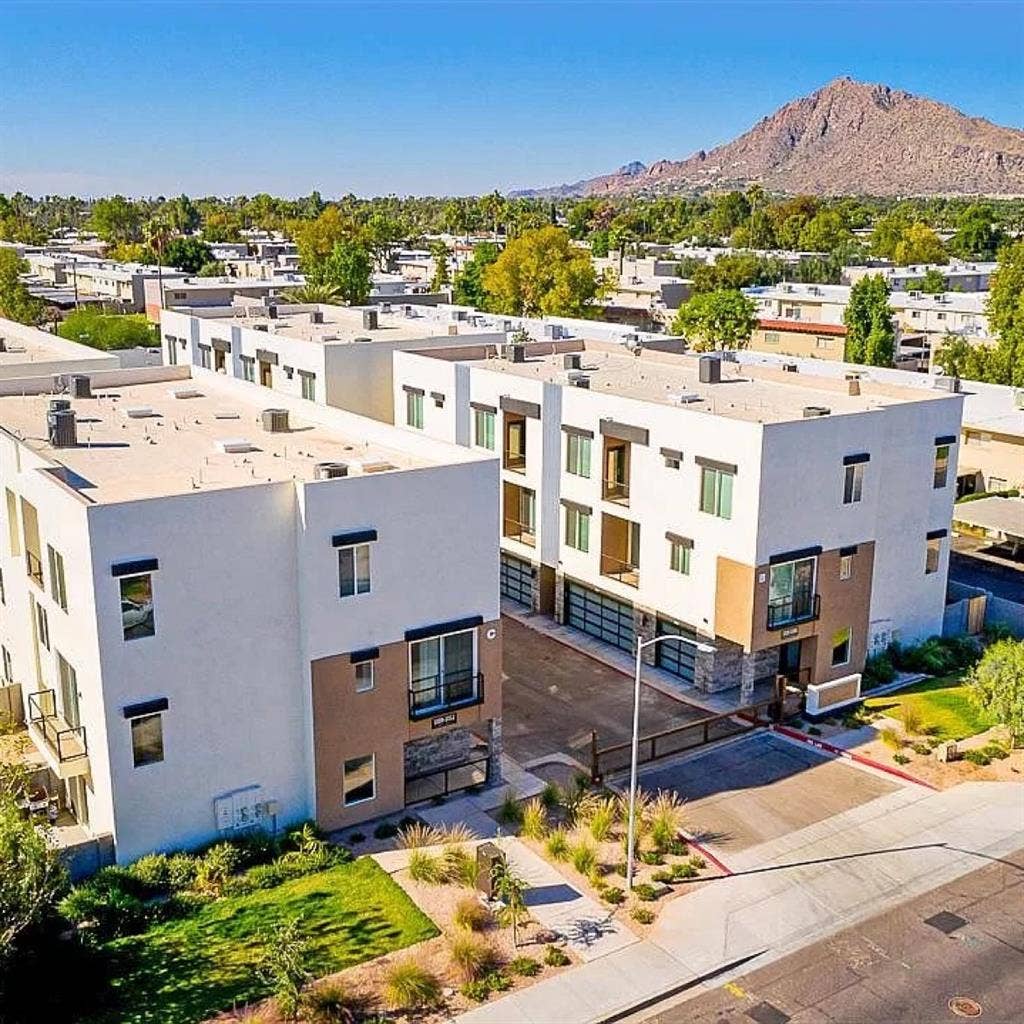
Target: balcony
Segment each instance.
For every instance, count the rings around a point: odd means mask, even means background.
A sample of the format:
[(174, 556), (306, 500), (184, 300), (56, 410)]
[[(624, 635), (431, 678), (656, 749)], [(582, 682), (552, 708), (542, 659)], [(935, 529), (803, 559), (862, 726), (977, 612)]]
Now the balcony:
[(536, 506), (535, 491), (506, 482), (503, 485), (503, 504), (502, 537), (513, 540), (531, 547), (536, 547)]
[(522, 473), (526, 473), (526, 458), (525, 453), (515, 450), (506, 449), (503, 454), (503, 467), (507, 470)]
[(87, 774), (89, 767), (85, 727), (71, 726), (57, 713), (55, 691), (51, 689), (30, 693), (28, 697), (29, 732), (38, 748), (60, 779), (68, 779)]
[(604, 441), (603, 464), (604, 470), (602, 482), (602, 496), (604, 500), (628, 506), (631, 456), (631, 443), (605, 436)]
[(27, 575), (42, 589), (44, 585), (43, 569), (41, 559), (37, 554), (30, 550), (26, 550), (25, 555), (26, 567)]
[(613, 556), (602, 553), (601, 558), (601, 575), (614, 579), (621, 583), (633, 587), (639, 587), (639, 567), (634, 563), (616, 558)]
[(414, 721), (482, 703), (484, 696), (484, 676), (478, 673), (451, 673), (446, 676), (432, 676), (410, 682), (409, 697), (409, 718)]
[(639, 587), (640, 524), (603, 512), (602, 519), (600, 560), (600, 574), (631, 587)]
[(627, 480), (606, 478), (603, 482), (603, 487), (602, 496), (604, 500), (625, 505), (629, 505), (629, 485)]
[(776, 599), (768, 601), (767, 620), (767, 630), (774, 630), (818, 619), (820, 614), (820, 595), (816, 593), (805, 593)]

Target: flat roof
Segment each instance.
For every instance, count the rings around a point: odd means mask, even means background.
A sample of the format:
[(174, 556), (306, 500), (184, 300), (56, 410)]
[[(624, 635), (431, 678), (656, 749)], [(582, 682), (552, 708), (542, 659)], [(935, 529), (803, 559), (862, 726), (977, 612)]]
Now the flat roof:
[[(289, 432), (266, 432), (260, 416), (265, 408), (277, 406), (276, 396), (257, 387), (219, 379), (213, 373), (198, 379), (176, 379), (95, 389), (93, 398), (70, 401), (77, 415), (77, 446), (54, 448), (47, 440), (46, 416), (52, 394), (0, 397), (0, 426), (45, 458), (70, 470), (64, 482), (95, 503), (115, 502), (292, 480), (312, 481), (318, 462), (346, 462), (352, 475), (418, 468), (441, 463), (419, 453), (414, 445), (402, 446), (402, 431), (367, 420), (367, 433), (360, 432), (361, 417), (311, 405), (306, 416), (305, 403), (290, 402)], [(374, 440), (383, 431), (394, 432), (394, 447)], [(136, 418), (128, 410), (149, 410)], [(459, 461), (457, 449), (449, 461)]]
[[(790, 373), (768, 365), (744, 365), (723, 359), (721, 383), (703, 385), (699, 380), (699, 357), (692, 354), (673, 354), (644, 350), (639, 358), (620, 348), (587, 345), (581, 353), (581, 371), (590, 377), (590, 391), (614, 395), (751, 422), (770, 423), (802, 419), (805, 406), (826, 406), (834, 414), (862, 412), (890, 405), (949, 398), (949, 393), (922, 391), (873, 380), (862, 380), (860, 395), (850, 395), (845, 380)], [(471, 365), (519, 377), (570, 386), (563, 354), (529, 356), (522, 364), (503, 359), (473, 360)]]
[(954, 506), (952, 521), (1024, 539), (1024, 498), (991, 496), (972, 501), (959, 503)]
[(106, 360), (113, 366), (119, 365), (115, 353), (89, 347), (36, 328), (0, 318), (0, 342), (4, 346), (0, 353), (0, 367), (20, 366), (25, 364), (27, 377), (32, 375), (32, 363), (44, 363), (67, 362), (71, 368), (77, 360), (89, 361)]

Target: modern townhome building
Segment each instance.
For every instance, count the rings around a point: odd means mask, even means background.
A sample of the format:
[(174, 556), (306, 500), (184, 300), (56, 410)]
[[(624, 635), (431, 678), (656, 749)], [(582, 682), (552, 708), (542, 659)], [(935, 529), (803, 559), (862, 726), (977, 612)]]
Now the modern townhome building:
[(281, 394), (199, 368), (163, 367), (93, 372), (65, 396), (29, 381), (0, 381), (1, 644), (4, 685), (20, 687), (30, 738), (46, 762), (41, 778), (79, 844), (105, 842), (121, 863), (152, 850), (189, 846), (262, 823), (274, 829), (310, 816), (329, 830), (398, 810), (411, 801), (497, 777), (500, 770), (501, 649), (498, 588), (498, 466), (492, 454), (463, 448)]
[(680, 633), (704, 640), (713, 651), (669, 640), (648, 651), (661, 667), (706, 691), (750, 687), (779, 673), (797, 681), (819, 683), (858, 676), (867, 654), (897, 637), (909, 641), (942, 630), (950, 516), (953, 503), (962, 398), (955, 394), (786, 371), (779, 366), (746, 366), (714, 356), (683, 356), (578, 340), (494, 349), (394, 354), (396, 423), (501, 456), (501, 576), (503, 596), (625, 650), (632, 650), (637, 634)]
[[(31, 326), (0, 318), (0, 379), (43, 378), (50, 387), (67, 388), (69, 375), (116, 368), (121, 365), (117, 356), (74, 342)], [(54, 382), (53, 377), (61, 377), (62, 381)]]
[(162, 307), (185, 310), (229, 307), (242, 298), (264, 300), (275, 298), (282, 292), (301, 286), (304, 281), (303, 275), (295, 273), (283, 273), (264, 279), (237, 279), (229, 276), (217, 277), (183, 277), (169, 282), (149, 281), (145, 288), (145, 309), (150, 320), (158, 323)]

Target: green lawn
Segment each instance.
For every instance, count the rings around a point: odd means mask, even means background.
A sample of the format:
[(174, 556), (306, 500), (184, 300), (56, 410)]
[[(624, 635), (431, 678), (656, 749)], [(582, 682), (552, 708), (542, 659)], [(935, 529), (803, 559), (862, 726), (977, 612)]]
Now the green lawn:
[(308, 968), (317, 977), (430, 938), (439, 933), (431, 921), (414, 905), (405, 893), (371, 858), (365, 858), (296, 879), (275, 888), (215, 901), (188, 918), (164, 923), (139, 936), (116, 940), (107, 945), (116, 962), (116, 1007), (91, 1019), (94, 1024), (187, 1024), (204, 1020), (217, 1012), (268, 994), (255, 974), (254, 967), (261, 948), (261, 936), (272, 923), (302, 914), (303, 930), (313, 946)]
[(902, 719), (902, 706), (910, 704), (915, 705), (922, 718), (925, 729), (935, 727), (935, 737), (945, 740), (957, 740), (972, 736), (989, 728), (994, 724), (971, 703), (961, 672), (942, 677), (929, 678), (897, 692), (867, 699), (863, 704), (868, 712), (881, 712), (893, 718)]

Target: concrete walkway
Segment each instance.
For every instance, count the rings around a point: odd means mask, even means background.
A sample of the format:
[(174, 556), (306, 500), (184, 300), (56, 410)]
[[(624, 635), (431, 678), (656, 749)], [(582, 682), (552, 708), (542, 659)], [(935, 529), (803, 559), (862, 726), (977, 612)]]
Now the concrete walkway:
[(940, 793), (909, 786), (731, 857), (734, 874), (702, 886), (697, 892), (666, 905), (649, 939), (593, 960), (578, 969), (459, 1016), (461, 1024), (596, 1024), (646, 1001), (659, 998), (714, 974), (715, 985), (961, 876), (1024, 845), (1024, 786), (1016, 783), (968, 783)]

